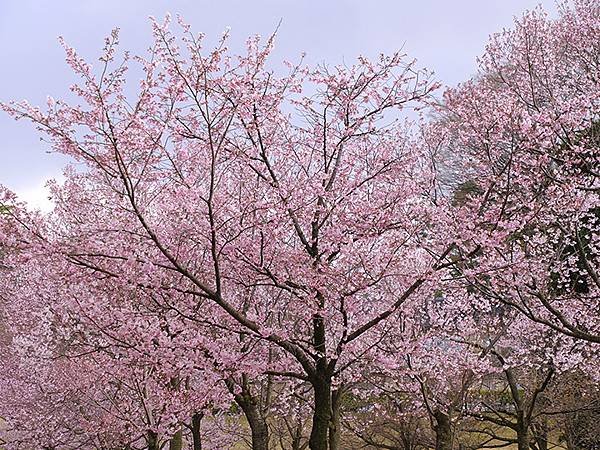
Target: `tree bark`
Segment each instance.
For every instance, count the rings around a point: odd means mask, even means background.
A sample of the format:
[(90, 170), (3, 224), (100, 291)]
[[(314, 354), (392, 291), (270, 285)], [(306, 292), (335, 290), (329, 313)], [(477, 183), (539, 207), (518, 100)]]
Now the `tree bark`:
[(252, 436), (252, 450), (268, 450), (269, 444), (269, 436), (268, 427), (265, 420), (261, 415), (258, 406), (252, 399), (242, 405), (240, 404), (250, 425)]
[[(310, 450), (328, 450), (329, 442), (329, 431), (332, 414), (331, 374), (333, 367), (328, 367), (326, 347), (326, 340), (325, 321), (321, 314), (317, 313), (313, 315), (313, 345), (314, 349), (320, 356), (316, 363), (315, 371), (311, 378), (311, 382), (314, 394), (314, 407), (309, 445)], [(320, 308), (324, 307), (324, 299), (321, 293), (317, 292)]]
[(332, 391), (331, 403), (332, 407), (332, 414), (329, 427), (329, 450), (340, 450), (341, 428), (341, 401), (342, 393), (341, 388), (337, 389)]
[(529, 434), (526, 429), (523, 433), (518, 433), (517, 438), (517, 440), (518, 450), (530, 450), (529, 439)]
[(152, 431), (148, 431), (147, 436), (147, 438), (148, 450), (160, 450), (158, 441), (158, 437), (156, 433)]
[(435, 450), (452, 450), (453, 444), (453, 433), (451, 421), (449, 415), (439, 410), (434, 411), (435, 425), (436, 445)]
[(530, 444), (529, 427), (525, 420), (521, 411), (518, 411), (517, 420), (516, 433), (517, 431), (517, 442), (518, 450), (530, 450)]
[(193, 450), (202, 450), (202, 445), (201, 432), (200, 427), (203, 414), (197, 413), (192, 416), (192, 424), (191, 428), (193, 444)]
[[(234, 395), (234, 399), (243, 411), (246, 418), (251, 429), (252, 439), (252, 450), (268, 450), (269, 446), (269, 433), (268, 426), (264, 417), (261, 412), (257, 398), (252, 394), (247, 382), (244, 378), (241, 385), (242, 391)], [(228, 389), (233, 393), (235, 389), (234, 381), (230, 379), (226, 381)]]
[(312, 421), (312, 427), (309, 442), (309, 446), (310, 450), (328, 450), (328, 438), (331, 416), (331, 382), (327, 379), (318, 376), (312, 383), (314, 394), (314, 411)]
[(252, 393), (246, 375), (242, 375), (241, 392), (236, 393), (236, 383), (232, 377), (224, 381), (228, 389), (234, 395), (234, 400), (241, 408), (251, 429), (252, 439), (252, 450), (268, 450), (269, 446), (269, 430), (264, 416), (261, 411), (259, 400)]
[(181, 429), (180, 428), (170, 440), (169, 445), (169, 450), (182, 450), (183, 444), (183, 434)]

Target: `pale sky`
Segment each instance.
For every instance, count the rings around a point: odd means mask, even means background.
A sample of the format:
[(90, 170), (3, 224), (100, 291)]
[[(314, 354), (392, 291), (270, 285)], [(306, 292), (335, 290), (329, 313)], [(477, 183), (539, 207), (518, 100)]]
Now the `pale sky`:
[[(64, 53), (56, 39), (60, 35), (90, 62), (95, 62), (105, 38), (115, 26), (121, 28), (121, 47), (139, 54), (151, 44), (149, 16), (161, 18), (168, 12), (182, 15), (195, 31), (201, 31), (214, 41), (226, 27), (231, 27), (231, 49), (239, 51), (247, 37), (253, 34), (270, 35), (281, 20), (272, 61), (295, 60), (305, 51), (309, 63), (352, 63), (358, 55), (373, 56), (401, 49), (419, 61), (419, 65), (435, 71), (437, 79), (451, 86), (476, 74), (476, 57), (481, 54), (489, 35), (511, 25), (513, 17), (540, 4), (553, 15), (557, 12), (554, 0), (274, 0), (170, 0), (0, 0), (0, 101), (27, 99), (30, 103), (44, 105), (48, 94), (57, 99), (67, 95), (69, 85), (76, 81), (64, 62)], [(14, 190), (33, 207), (48, 208), (44, 184), (50, 178), (59, 178), (66, 159), (48, 152), (49, 146), (42, 141), (33, 126), (23, 121), (16, 122), (0, 112), (0, 183)]]

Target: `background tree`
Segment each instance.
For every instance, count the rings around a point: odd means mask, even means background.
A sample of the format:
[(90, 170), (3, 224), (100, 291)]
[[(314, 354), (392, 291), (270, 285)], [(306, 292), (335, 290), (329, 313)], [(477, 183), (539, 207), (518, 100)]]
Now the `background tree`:
[(530, 12), (516, 22), (515, 28), (493, 36), (480, 60), (480, 74), (457, 88), (447, 91), (440, 111), (444, 117), (433, 129), (433, 143), (446, 149), (450, 166), (454, 168), (454, 184), (462, 187), (463, 205), (457, 209), (458, 234), (463, 252), (477, 251), (477, 263), (460, 271), (467, 287), (513, 308), (530, 319), (576, 339), (598, 344), (600, 335), (597, 311), (600, 285), (598, 277), (599, 234), (598, 145), (598, 113), (599, 5), (593, 1), (582, 0), (562, 5), (558, 20), (550, 20), (540, 8)]

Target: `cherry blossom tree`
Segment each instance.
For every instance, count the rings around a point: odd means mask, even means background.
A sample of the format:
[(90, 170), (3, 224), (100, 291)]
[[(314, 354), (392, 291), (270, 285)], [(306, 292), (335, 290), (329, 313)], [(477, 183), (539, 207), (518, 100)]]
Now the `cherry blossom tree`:
[[(14, 101), (0, 106), (13, 117), (33, 122), (54, 150), (71, 158), (62, 183), (50, 185), (55, 207), (48, 215), (28, 211), (10, 191), (0, 190), (0, 235), (3, 330), (2, 351), (10, 370), (0, 375), (1, 407), (11, 429), (7, 435), (18, 449), (36, 443), (56, 450), (77, 447), (180, 450), (188, 439), (195, 449), (230, 446), (239, 433), (256, 450), (266, 450), (275, 439), (299, 449), (337, 450), (358, 441), (389, 448), (356, 413), (344, 420), (349, 401), (373, 401), (372, 414), (400, 414), (404, 426), (429, 422), (436, 448), (452, 449), (467, 415), (491, 422), (495, 412), (469, 409), (480, 381), (490, 377), (507, 385), (515, 407), (513, 416), (502, 415), (523, 450), (532, 446), (543, 413), (539, 400), (555, 381), (576, 373), (596, 383), (600, 375), (589, 359), (598, 358), (600, 225), (598, 174), (600, 7), (595, 0), (577, 0), (563, 4), (555, 21), (538, 8), (517, 21), (514, 28), (493, 36), (480, 61), (480, 74), (434, 101), (432, 75), (398, 53), (371, 61), (361, 56), (353, 66), (306, 66), (302, 61), (274, 69), (269, 59), (274, 39), (249, 38), (245, 54), (231, 54), (226, 32), (212, 50), (186, 23), (152, 22), (153, 43), (146, 55), (118, 54), (118, 30), (110, 36), (95, 68), (64, 43), (67, 61), (80, 81), (71, 87), (77, 101), (48, 99), (45, 109)], [(405, 113), (434, 105), (435, 117), (417, 129)], [(127, 82), (129, 66), (139, 67), (143, 76), (136, 87)], [(410, 432), (398, 435), (402, 445), (417, 445)], [(241, 425), (234, 403), (243, 413), (248, 426)], [(341, 436), (344, 425), (352, 430), (354, 437)]]
[(464, 260), (452, 267), (454, 279), (464, 288), (462, 300), (459, 289), (452, 289), (454, 314), (457, 318), (466, 312), (471, 315), (470, 325), (452, 336), (476, 344), (487, 358), (495, 358), (501, 367), (514, 409), (514, 417), (491, 411), (492, 418), (515, 431), (518, 448), (530, 448), (533, 433), (544, 427), (535, 417), (546, 417), (538, 402), (558, 373), (581, 370), (592, 378), (598, 378), (597, 368), (589, 362), (597, 359), (600, 330), (598, 268), (598, 206), (600, 202), (598, 195), (598, 71), (600, 16), (597, 2), (583, 0), (561, 4), (558, 20), (551, 20), (540, 7), (517, 20), (514, 28), (493, 36), (479, 61), (480, 74), (458, 87), (448, 90), (438, 108), (439, 118), (425, 129), (424, 142), (435, 156), (438, 166), (438, 195), (452, 198), (457, 244), (452, 255)]
[(599, 4), (594, 1), (580, 0), (561, 6), (559, 19), (552, 20), (539, 8), (524, 15), (511, 29), (493, 36), (479, 62), (481, 71), (477, 77), (446, 93), (440, 110), (442, 117), (433, 129), (429, 144), (448, 156), (455, 187), (461, 192), (461, 206), (456, 210), (461, 252), (477, 253), (477, 263), (459, 271), (469, 288), (515, 309), (535, 323), (542, 324), (568, 336), (596, 344), (600, 343), (600, 326), (598, 311), (600, 285), (598, 276), (599, 240), (598, 114), (599, 88), (598, 72), (600, 16)]
[(29, 448), (33, 443), (44, 443), (49, 448), (73, 448), (79, 445), (93, 445), (99, 448), (112, 448), (117, 444), (131, 448), (158, 448), (165, 439), (181, 440), (181, 426), (188, 426), (198, 434), (193, 418), (199, 415), (210, 415), (211, 410), (230, 408), (222, 378), (244, 368), (243, 355), (221, 352), (218, 356), (229, 355), (229, 359), (216, 359), (206, 344), (232, 345), (196, 326), (191, 326), (180, 318), (155, 307), (157, 299), (148, 295), (148, 291), (129, 284), (122, 285), (106, 273), (82, 271), (78, 265), (65, 264), (65, 248), (60, 247), (58, 237), (51, 245), (49, 229), (20, 209), (18, 204), (11, 204), (4, 225), (11, 225), (2, 240), (5, 247), (3, 309), (10, 321), (8, 342), (2, 348), (7, 370), (2, 374), (3, 408), (11, 431), (8, 438), (12, 444)]
[[(149, 290), (149, 298), (192, 322), (219, 327), (223, 333), (257, 343), (250, 370), (256, 371), (265, 364), (264, 345), (277, 349), (287, 363), (271, 371), (272, 375), (307, 380), (313, 391), (313, 415), (310, 444), (312, 450), (327, 449), (331, 421), (333, 381), (366, 352), (379, 330), (415, 292), (426, 296), (448, 250), (443, 238), (428, 232), (437, 218), (429, 197), (431, 170), (398, 112), (407, 105), (423, 101), (434, 87), (427, 76), (397, 54), (372, 63), (362, 57), (354, 67), (317, 68), (289, 65), (289, 75), (279, 75), (265, 66), (273, 39), (261, 46), (257, 37), (249, 40), (247, 54), (236, 58), (226, 51), (226, 35), (214, 51), (202, 52), (202, 35), (194, 35), (183, 22), (181, 44), (169, 29), (167, 22), (153, 25), (155, 42), (148, 56), (136, 58), (146, 75), (133, 102), (125, 93), (126, 63), (115, 65), (116, 31), (107, 41), (99, 75), (70, 48), (66, 47), (68, 63), (83, 81), (72, 88), (83, 103), (74, 105), (50, 99), (45, 112), (21, 102), (3, 106), (12, 116), (32, 120), (50, 138), (54, 150), (70, 156), (79, 164), (65, 173), (66, 183), (52, 188), (57, 205), (48, 225), (59, 238), (50, 238), (49, 248), (59, 247), (65, 264), (95, 277), (110, 277), (113, 283)], [(210, 352), (219, 353), (223, 350), (216, 341)], [(108, 296), (107, 301), (121, 301), (115, 296)]]

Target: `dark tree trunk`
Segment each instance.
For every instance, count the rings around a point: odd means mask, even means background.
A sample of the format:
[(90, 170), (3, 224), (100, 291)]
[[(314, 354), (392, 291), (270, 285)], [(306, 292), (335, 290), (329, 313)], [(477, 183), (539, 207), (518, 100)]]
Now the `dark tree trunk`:
[(201, 432), (200, 427), (203, 414), (197, 413), (192, 416), (192, 423), (191, 428), (193, 444), (193, 450), (202, 450), (202, 445)]
[(314, 409), (311, 433), (309, 441), (309, 448), (312, 450), (328, 450), (328, 436), (331, 418), (331, 385), (330, 381), (319, 376), (312, 382), (314, 394)]
[(439, 410), (434, 411), (435, 427), (436, 445), (435, 450), (452, 450), (453, 444), (453, 433), (451, 421), (449, 415)]
[[(252, 450), (268, 450), (269, 446), (269, 433), (268, 426), (264, 417), (261, 413), (258, 399), (252, 395), (247, 381), (243, 379), (241, 392), (234, 395), (234, 400), (240, 407), (244, 413), (250, 427), (252, 436)], [(227, 380), (228, 389), (233, 393), (235, 389), (233, 380)]]
[(518, 450), (530, 450), (530, 443), (529, 426), (525, 420), (524, 415), (521, 411), (517, 411), (517, 424), (516, 428), (517, 436), (517, 442)]
[(252, 439), (252, 450), (268, 450), (269, 446), (269, 429), (265, 418), (260, 408), (260, 402), (258, 398), (252, 394), (246, 375), (242, 375), (241, 392), (235, 394), (235, 382), (232, 378), (225, 380), (226, 385), (228, 389), (234, 396), (234, 400), (241, 408), (251, 429)]
[(342, 393), (341, 388), (332, 391), (331, 403), (332, 407), (332, 416), (330, 421), (329, 432), (329, 450), (340, 450), (341, 428), (341, 401)]
[(169, 443), (169, 450), (182, 450), (183, 444), (183, 434), (181, 429), (179, 429), (171, 439)]
[(526, 431), (525, 431), (518, 433), (517, 438), (517, 440), (518, 450), (530, 450), (529, 439), (529, 433)]
[[(322, 356), (317, 360), (316, 365), (315, 372), (310, 381), (312, 385), (314, 394), (314, 409), (312, 421), (312, 427), (309, 442), (309, 446), (310, 450), (328, 450), (329, 444), (329, 435), (330, 423), (332, 419), (332, 402), (331, 373), (334, 367), (328, 365), (326, 354), (326, 339), (325, 322), (323, 317), (318, 313), (313, 316), (313, 342), (314, 350)], [(317, 293), (320, 307), (324, 307), (324, 297), (319, 293)]]
[(158, 441), (158, 437), (156, 433), (152, 431), (148, 431), (147, 436), (147, 438), (148, 450), (160, 450)]
[(252, 450), (268, 450), (269, 444), (269, 434), (266, 422), (260, 413), (258, 406), (253, 400), (244, 403), (244, 405), (240, 405), (243, 409), (250, 426), (252, 434)]

